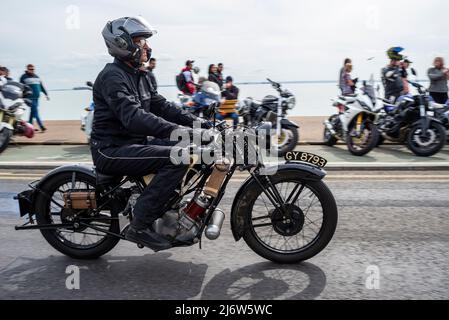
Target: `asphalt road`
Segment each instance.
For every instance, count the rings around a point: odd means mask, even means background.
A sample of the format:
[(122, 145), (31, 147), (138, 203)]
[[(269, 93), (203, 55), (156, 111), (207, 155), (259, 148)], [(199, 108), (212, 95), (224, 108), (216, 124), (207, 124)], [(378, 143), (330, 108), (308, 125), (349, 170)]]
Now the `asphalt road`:
[[(425, 172), (331, 173), (327, 181), (337, 200), (339, 208), (339, 225), (333, 241), (320, 255), (303, 264), (291, 266), (277, 265), (266, 261), (252, 252), (243, 241), (237, 243), (233, 240), (228, 221), (224, 227), (222, 237), (215, 242), (205, 240), (202, 251), (196, 247), (173, 250), (156, 254), (122, 241), (111, 253), (99, 260), (90, 262), (76, 261), (61, 255), (48, 245), (38, 231), (16, 232), (13, 227), (20, 222), (13, 196), (24, 189), (31, 175), (42, 173), (18, 172), (12, 177), (0, 172), (0, 299), (252, 299), (449, 299), (449, 172)], [(65, 284), (67, 276), (66, 269), (70, 264), (80, 267), (80, 290), (68, 290)], [(235, 179), (231, 185), (221, 207), (227, 212), (242, 179)], [(368, 273), (373, 267), (379, 271), (379, 286), (366, 286)]]

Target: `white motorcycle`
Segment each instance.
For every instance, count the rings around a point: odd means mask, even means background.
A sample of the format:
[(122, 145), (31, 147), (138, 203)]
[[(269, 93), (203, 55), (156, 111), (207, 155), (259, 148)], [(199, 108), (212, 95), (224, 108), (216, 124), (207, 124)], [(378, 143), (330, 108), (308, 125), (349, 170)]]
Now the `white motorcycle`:
[(4, 151), (8, 146), (13, 135), (25, 136), (28, 138), (34, 138), (34, 127), (22, 119), (26, 111), (26, 104), (30, 102), (25, 97), (31, 93), (30, 88), (20, 83), (13, 81), (9, 81), (2, 77), (0, 77), (0, 153)]
[(324, 132), (324, 143), (329, 146), (334, 146), (340, 140), (345, 141), (351, 154), (358, 156), (363, 156), (367, 154), (377, 146), (379, 135), (378, 127), (374, 124), (376, 117), (376, 96), (374, 88), (373, 81), (368, 82), (364, 81), (363, 86), (356, 94), (348, 96), (340, 96), (333, 101), (333, 106), (338, 109), (338, 114), (333, 115), (324, 123), (325, 127)]

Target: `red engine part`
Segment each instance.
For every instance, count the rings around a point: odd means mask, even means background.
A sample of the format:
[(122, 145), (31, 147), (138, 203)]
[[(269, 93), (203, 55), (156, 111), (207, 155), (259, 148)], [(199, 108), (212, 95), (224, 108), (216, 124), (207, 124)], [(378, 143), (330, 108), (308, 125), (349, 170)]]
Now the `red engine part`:
[(204, 215), (207, 209), (208, 205), (207, 200), (200, 197), (200, 198), (192, 200), (187, 206), (184, 210), (184, 211), (188, 217), (189, 216), (192, 220), (196, 220), (200, 217)]

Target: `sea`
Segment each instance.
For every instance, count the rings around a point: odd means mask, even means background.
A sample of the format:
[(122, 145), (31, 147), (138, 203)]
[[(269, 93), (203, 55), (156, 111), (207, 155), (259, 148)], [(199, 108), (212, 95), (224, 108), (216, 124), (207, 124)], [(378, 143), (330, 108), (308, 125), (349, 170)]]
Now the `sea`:
[[(289, 115), (294, 116), (326, 116), (331, 115), (335, 111), (331, 101), (338, 96), (339, 90), (336, 83), (329, 81), (320, 81), (308, 83), (284, 83), (283, 87), (289, 89), (296, 97), (297, 103), (295, 108), (290, 111)], [(47, 101), (43, 96), (40, 101), (40, 114), (43, 120), (79, 120), (85, 107), (89, 106), (92, 100), (92, 92), (88, 90), (50, 90), (50, 96), (51, 100)], [(277, 93), (270, 85), (261, 83), (255, 84), (236, 84), (240, 89), (240, 100), (248, 97), (252, 97), (256, 99), (261, 99), (267, 95), (276, 95)], [(175, 86), (163, 86), (159, 88), (159, 93), (165, 97), (170, 101), (176, 101), (179, 92)]]

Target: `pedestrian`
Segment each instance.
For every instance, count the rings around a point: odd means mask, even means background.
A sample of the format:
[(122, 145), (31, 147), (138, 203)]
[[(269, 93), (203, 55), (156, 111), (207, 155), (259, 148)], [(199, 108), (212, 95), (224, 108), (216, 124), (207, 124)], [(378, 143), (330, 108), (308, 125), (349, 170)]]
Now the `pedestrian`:
[(184, 83), (180, 86), (184, 89), (180, 90), (185, 94), (190, 95), (194, 95), (196, 91), (196, 88), (192, 71), (194, 67), (193, 65), (195, 61), (193, 60), (187, 60), (184, 69), (182, 69), (182, 75), (184, 76), (183, 81)]
[(224, 83), (224, 77), (223, 75), (224, 67), (223, 63), (219, 63), (217, 69), (217, 70), (219, 81), (221, 81), (221, 83)]
[(238, 101), (239, 94), (239, 90), (233, 83), (233, 78), (229, 76), (225, 80), (224, 90), (222, 93), (222, 95), (225, 100), (222, 104), (219, 111), (217, 114), (216, 118), (221, 121), (227, 118), (231, 118), (233, 121), (234, 128), (236, 128), (239, 122), (239, 117), (237, 113), (235, 108)]
[(402, 95), (406, 95), (410, 94), (410, 89), (408, 77), (409, 75), (408, 70), (410, 66), (412, 63), (413, 62), (408, 59), (405, 59), (401, 64), (401, 76), (403, 83), (404, 88), (403, 91)]
[(436, 57), (434, 61), (434, 66), (428, 70), (428, 75), (431, 83), (429, 89), (430, 94), (436, 103), (445, 104), (448, 100), (448, 89), (449, 69), (446, 68), (444, 59), (441, 57)]
[(220, 88), (220, 90), (223, 90), (223, 81), (220, 80), (220, 76), (218, 73), (218, 68), (215, 64), (211, 64), (209, 67), (208, 74), (208, 80), (217, 84)]
[(35, 65), (29, 64), (26, 68), (25, 72), (20, 79), (20, 82), (30, 87), (32, 91), (32, 94), (30, 98), (31, 102), (31, 108), (29, 124), (33, 124), (35, 118), (42, 132), (44, 132), (47, 130), (42, 121), (39, 115), (39, 100), (41, 93), (45, 94), (48, 101), (50, 100), (48, 93), (39, 77), (35, 72)]
[(351, 63), (347, 63), (343, 71), (342, 84), (342, 93), (344, 96), (353, 95), (355, 92), (355, 88), (356, 83), (351, 77), (351, 73), (353, 69), (353, 65)]
[(155, 76), (154, 74), (154, 70), (156, 67), (156, 60), (155, 58), (151, 58), (147, 69), (148, 73), (148, 77), (150, 81), (150, 83), (152, 87), (152, 91), (156, 93), (157, 93), (158, 87), (157, 81)]
[(386, 67), (382, 69), (381, 74), (384, 87), (385, 91), (385, 98), (393, 103), (401, 96), (404, 90), (404, 86), (402, 78), (402, 74), (401, 61), (405, 58), (401, 53), (404, 49), (400, 47), (393, 47), (388, 50), (387, 54), (390, 60), (390, 62)]
[(344, 84), (345, 82), (343, 78), (345, 74), (346, 65), (348, 64), (352, 64), (352, 60), (350, 58), (346, 58), (344, 61), (343, 67), (340, 69), (339, 76), (339, 87), (341, 91), (342, 95), (343, 94)]

